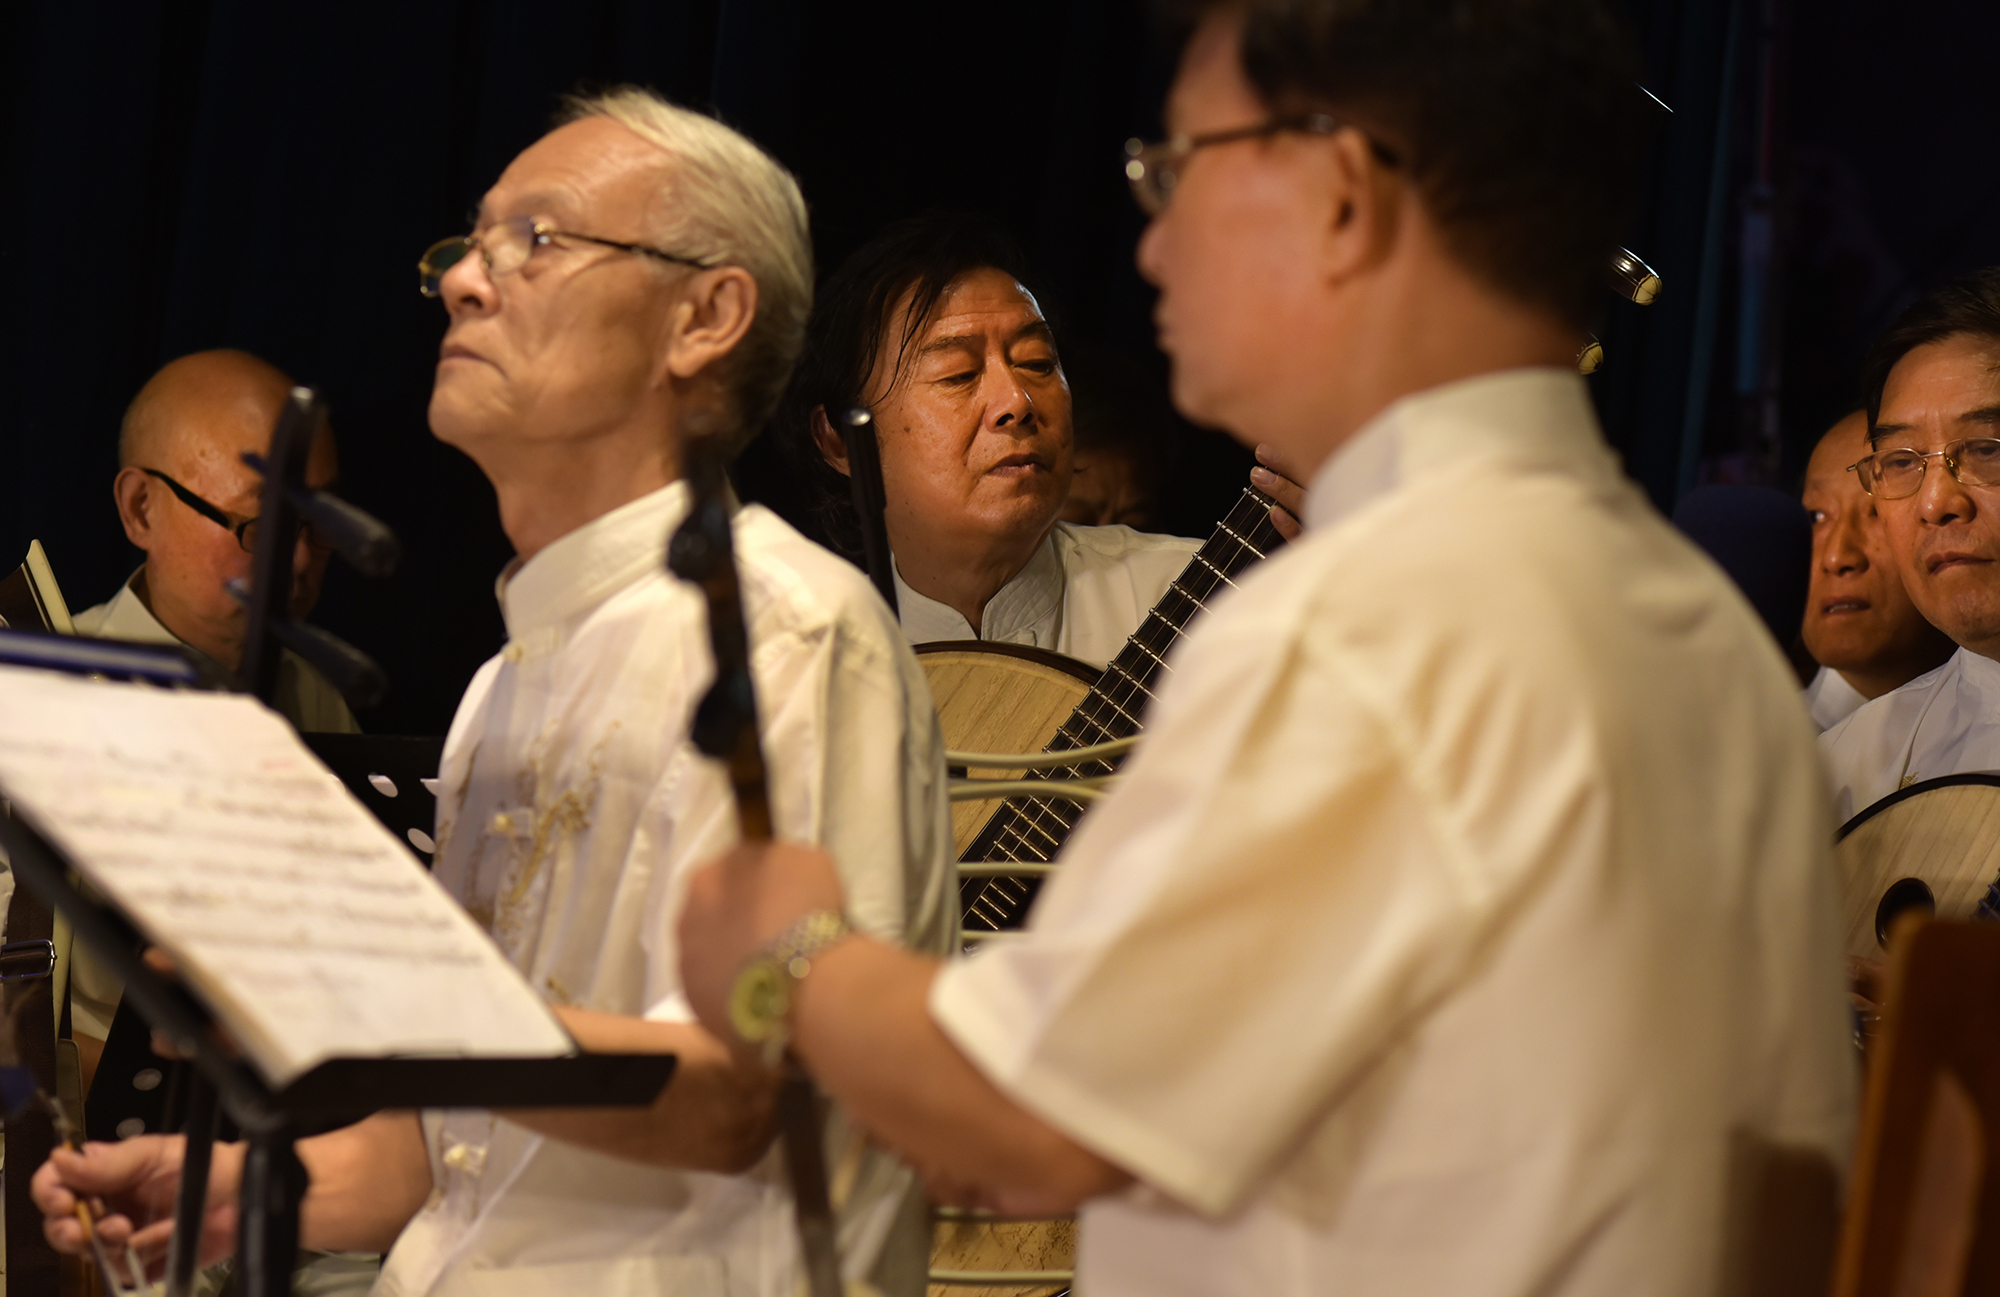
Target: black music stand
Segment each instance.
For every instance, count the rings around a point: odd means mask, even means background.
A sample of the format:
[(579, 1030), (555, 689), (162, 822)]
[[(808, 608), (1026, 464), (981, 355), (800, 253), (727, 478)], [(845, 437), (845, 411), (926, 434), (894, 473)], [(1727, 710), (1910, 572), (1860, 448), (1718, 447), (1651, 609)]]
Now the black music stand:
[(669, 1055), (589, 1055), (505, 1059), (409, 1058), (345, 1058), (326, 1061), (282, 1088), (272, 1088), (252, 1066), (218, 1044), (216, 1017), (183, 987), (156, 974), (139, 956), (140, 935), (114, 906), (89, 898), (69, 880), (70, 861), (20, 820), (0, 820), (0, 838), (18, 879), (69, 920), (76, 934), (125, 982), (125, 997), (190, 1056), (187, 1145), (169, 1273), (169, 1292), (192, 1277), (219, 1104), (249, 1142), (240, 1201), (239, 1270), (248, 1297), (288, 1297), (298, 1246), (298, 1210), (308, 1183), (293, 1141), (390, 1108), (459, 1107), (500, 1108), (643, 1106), (654, 1100), (670, 1079), (676, 1059)]
[(301, 733), (304, 745), (344, 783), (377, 819), (408, 844), (422, 862), (430, 865), (435, 852), (434, 831), (436, 811), (435, 785), (444, 745), (444, 738), (317, 732)]

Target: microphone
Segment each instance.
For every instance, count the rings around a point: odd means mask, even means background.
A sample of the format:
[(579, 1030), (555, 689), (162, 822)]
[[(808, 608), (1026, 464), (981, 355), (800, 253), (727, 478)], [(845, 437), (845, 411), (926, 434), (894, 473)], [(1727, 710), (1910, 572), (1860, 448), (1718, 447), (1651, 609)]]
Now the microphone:
[[(392, 573), (400, 559), (400, 543), (390, 528), (344, 499), (319, 489), (288, 485), (285, 496), (296, 512), (330, 542), (344, 560), (368, 577), (382, 577)], [(253, 452), (243, 452), (243, 461), (262, 475), (270, 476), (265, 459)]]

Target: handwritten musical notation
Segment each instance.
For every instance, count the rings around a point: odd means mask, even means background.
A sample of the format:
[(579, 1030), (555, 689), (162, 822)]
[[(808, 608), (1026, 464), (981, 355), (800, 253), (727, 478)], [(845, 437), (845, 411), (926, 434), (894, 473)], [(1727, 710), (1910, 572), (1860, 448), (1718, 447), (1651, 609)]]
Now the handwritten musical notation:
[(282, 719), (247, 697), (86, 680), (24, 668), (0, 667), (0, 795), (12, 800), (13, 813), (66, 855), (82, 876), (175, 960), (183, 976), (238, 1039), (269, 1083), (279, 1087), (326, 1058), (404, 1055), (529, 1056), (568, 1053), (569, 1040), (541, 1000), (488, 937), (387, 830), (309, 753)]

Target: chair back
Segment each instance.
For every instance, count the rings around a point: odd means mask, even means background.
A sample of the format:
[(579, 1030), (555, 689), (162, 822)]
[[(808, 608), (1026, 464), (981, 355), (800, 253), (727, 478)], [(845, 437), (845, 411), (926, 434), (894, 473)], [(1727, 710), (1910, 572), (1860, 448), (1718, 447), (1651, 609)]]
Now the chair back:
[(2000, 1128), (2000, 925), (1931, 920), (1905, 927), (1893, 946), (1882, 1035), (1872, 1053), (1855, 1165), (1836, 1269), (1834, 1297), (1949, 1297), (2000, 1292), (2000, 1178), (1993, 1175), (1989, 1132)]

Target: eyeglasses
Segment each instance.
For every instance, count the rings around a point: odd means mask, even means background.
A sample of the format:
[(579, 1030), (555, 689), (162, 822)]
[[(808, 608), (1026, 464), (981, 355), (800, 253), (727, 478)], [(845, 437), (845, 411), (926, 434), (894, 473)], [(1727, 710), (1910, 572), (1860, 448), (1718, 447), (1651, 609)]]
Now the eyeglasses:
[[(165, 473), (145, 467), (142, 472), (159, 480), (181, 501), (194, 511), (232, 533), (243, 551), (255, 554), (259, 520), (255, 517), (239, 523), (232, 521), (227, 513), (187, 488)], [(335, 546), (309, 523), (303, 523), (300, 535), (310, 549), (317, 553), (330, 553)]]
[(1876, 451), (1850, 466), (1865, 491), (1878, 499), (1891, 500), (1911, 496), (1919, 490), (1931, 458), (1940, 458), (1953, 479), (1964, 485), (2000, 486), (2000, 438), (1978, 437), (1952, 441), (1936, 452), (1919, 452), (1905, 447)]
[[(1136, 138), (1126, 141), (1124, 171), (1139, 207), (1149, 216), (1156, 216), (1166, 207), (1188, 157), (1200, 148), (1292, 132), (1331, 136), (1347, 125), (1327, 114), (1313, 113), (1276, 118), (1257, 125), (1193, 136), (1180, 135), (1166, 141), (1148, 144)], [(1367, 139), (1372, 153), (1386, 166), (1399, 166), (1398, 154), (1371, 137)]]
[(535, 217), (523, 216), (493, 223), (482, 233), (443, 239), (427, 248), (418, 264), (421, 294), (438, 297), (442, 276), (475, 248), (481, 253), (488, 275), (495, 278), (513, 273), (523, 266), (537, 248), (565, 239), (594, 244), (623, 252), (639, 254), (698, 269), (712, 268), (713, 262), (679, 255), (636, 243), (626, 243), (558, 229)]

